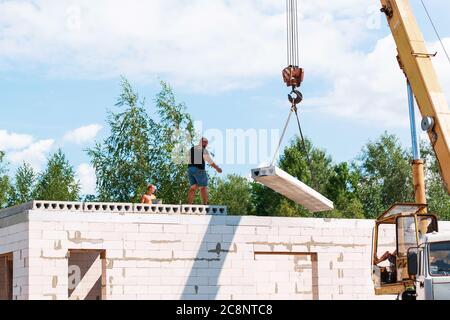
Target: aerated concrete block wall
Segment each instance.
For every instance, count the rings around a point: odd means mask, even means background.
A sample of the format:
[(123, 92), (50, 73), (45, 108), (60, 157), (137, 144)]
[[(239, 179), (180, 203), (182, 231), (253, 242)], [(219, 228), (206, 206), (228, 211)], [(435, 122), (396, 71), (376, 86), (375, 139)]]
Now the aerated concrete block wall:
[[(192, 208), (151, 206), (143, 208), (132, 204), (106, 204), (89, 206), (84, 204), (34, 203), (0, 212), (0, 254), (14, 252), (14, 299), (195, 299), (377, 299), (373, 293), (370, 265), (373, 220), (345, 220), (236, 216), (227, 216), (224, 208), (195, 207), (195, 212)], [(395, 299), (390, 296), (382, 298)]]
[(25, 300), (29, 298), (29, 241), (30, 233), (26, 210), (27, 206), (16, 207), (14, 213), (7, 209), (0, 211), (0, 256), (3, 256), (2, 265), (0, 277), (4, 278), (1, 281), (3, 291), (0, 295), (1, 299), (7, 299), (9, 294), (6, 282), (9, 282), (8, 265), (6, 257), (12, 255), (12, 265), (13, 269), (12, 278), (12, 299), (17, 300)]

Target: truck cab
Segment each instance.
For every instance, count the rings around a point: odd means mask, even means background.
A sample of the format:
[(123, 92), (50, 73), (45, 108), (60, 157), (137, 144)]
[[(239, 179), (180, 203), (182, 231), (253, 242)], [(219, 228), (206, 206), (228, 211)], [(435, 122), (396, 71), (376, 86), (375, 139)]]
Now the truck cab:
[(408, 271), (410, 278), (414, 280), (415, 284), (415, 296), (417, 300), (450, 300), (450, 233), (440, 233), (434, 232), (424, 236), (421, 240), (418, 247), (410, 248), (408, 254)]
[(428, 205), (422, 204), (403, 203), (394, 205), (377, 219), (373, 231), (372, 262), (372, 278), (376, 295), (397, 295), (402, 299), (450, 299), (450, 234), (438, 233), (438, 224), (436, 215), (426, 213)]

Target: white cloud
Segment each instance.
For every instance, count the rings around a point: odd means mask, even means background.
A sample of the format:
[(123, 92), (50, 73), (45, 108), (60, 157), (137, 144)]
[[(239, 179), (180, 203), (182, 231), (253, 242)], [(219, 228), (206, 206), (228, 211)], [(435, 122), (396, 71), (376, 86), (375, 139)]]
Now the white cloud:
[(84, 163), (78, 166), (76, 171), (77, 179), (79, 179), (81, 186), (81, 193), (84, 195), (88, 195), (97, 193), (96, 192), (96, 176), (95, 171), (91, 165)]
[[(277, 0), (154, 0), (150, 1), (132, 0), (77, 0), (36, 0), (32, 1), (8, 1), (0, 3), (0, 57), (4, 57), (15, 69), (37, 64), (46, 66), (50, 73), (62, 76), (99, 78), (114, 77), (121, 74), (141, 80), (152, 81), (159, 76), (175, 84), (198, 90), (210, 90), (212, 82), (216, 91), (244, 87), (252, 87), (261, 83), (269, 76), (279, 76), (281, 69), (286, 65), (285, 2)], [(329, 65), (336, 67), (331, 60), (321, 60), (323, 49), (340, 54), (343, 49), (353, 46), (356, 40), (365, 38), (367, 20), (373, 13), (367, 11), (377, 1), (343, 0), (300, 1), (302, 48), (302, 56), (309, 65), (309, 73), (327, 72)]]
[(33, 141), (33, 137), (30, 135), (25, 134), (9, 133), (5, 130), (0, 130), (0, 150), (2, 151), (19, 150), (24, 148), (30, 145)]
[(93, 125), (84, 126), (76, 129), (72, 131), (66, 133), (63, 138), (64, 141), (71, 142), (80, 145), (84, 143), (90, 142), (94, 140), (99, 132), (102, 128), (102, 126), (98, 124), (91, 124)]
[[(373, 51), (368, 54), (354, 54), (352, 64), (345, 61), (346, 56), (336, 56), (334, 63), (345, 66), (346, 71), (336, 75), (332, 82), (332, 90), (322, 96), (313, 98), (305, 101), (305, 105), (313, 110), (335, 115), (341, 117), (362, 121), (368, 124), (373, 124), (386, 127), (405, 127), (409, 125), (408, 101), (405, 77), (396, 60), (397, 53), (395, 43), (391, 35), (378, 41)], [(450, 94), (450, 66), (443, 53), (435, 59), (434, 64), (444, 91), (449, 98)], [(439, 50), (437, 42), (429, 45), (430, 51)], [(445, 40), (450, 46), (450, 38)], [(336, 71), (330, 68), (330, 72)]]
[[(151, 82), (161, 77), (177, 86), (199, 91), (224, 90), (257, 86), (265, 81), (279, 77), (281, 86), (280, 70), (286, 65), (285, 48), (285, 2), (277, 0), (154, 0), (150, 1), (132, 0), (60, 0), (0, 1), (0, 68), (24, 69), (39, 66), (49, 74), (58, 77), (93, 78), (115, 78), (121, 74), (142, 82)], [(388, 31), (385, 18), (379, 11), (379, 0), (318, 0), (314, 1), (298, 1), (301, 15), (300, 34), (300, 62), (306, 69), (306, 82), (319, 83), (325, 86), (314, 96), (305, 96), (305, 106), (312, 110), (382, 126), (407, 126), (407, 109), (404, 79), (395, 59), (395, 46), (391, 37), (380, 39), (375, 29), (383, 27)], [(449, 93), (450, 73), (444, 62), (442, 53), (435, 61), (447, 93)], [(447, 46), (450, 47), (450, 39), (446, 39)], [(372, 51), (366, 50), (376, 44)]]
[(19, 165), (25, 162), (31, 165), (35, 170), (39, 171), (42, 167), (46, 160), (48, 152), (50, 152), (54, 145), (55, 141), (51, 139), (46, 140), (41, 140), (33, 143), (23, 150), (10, 152), (7, 155), (8, 160), (15, 165)]

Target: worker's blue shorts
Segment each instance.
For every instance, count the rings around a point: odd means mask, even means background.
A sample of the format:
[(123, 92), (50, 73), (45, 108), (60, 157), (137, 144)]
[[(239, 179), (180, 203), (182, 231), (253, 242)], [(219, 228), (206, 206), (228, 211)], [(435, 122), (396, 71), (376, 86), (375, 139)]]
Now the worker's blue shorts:
[(207, 170), (203, 170), (196, 167), (189, 167), (188, 170), (188, 174), (189, 178), (190, 186), (192, 186), (196, 185), (200, 187), (207, 187), (208, 185), (208, 177), (206, 171)]

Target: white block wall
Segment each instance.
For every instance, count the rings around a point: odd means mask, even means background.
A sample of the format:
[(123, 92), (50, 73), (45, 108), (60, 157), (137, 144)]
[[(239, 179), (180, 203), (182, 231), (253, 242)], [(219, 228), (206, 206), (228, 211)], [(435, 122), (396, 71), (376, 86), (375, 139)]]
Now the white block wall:
[(10, 226), (0, 226), (0, 255), (12, 253), (13, 255), (13, 300), (24, 300), (29, 299), (29, 285), (28, 281), (29, 263), (29, 251), (28, 247), (29, 241), (29, 224), (25, 222), (17, 224)]
[[(155, 214), (128, 212), (91, 212), (73, 209), (64, 211), (41, 208), (28, 211), (28, 222), (0, 229), (0, 253), (14, 252), (14, 293), (16, 299), (68, 299), (68, 250), (106, 250), (106, 265), (105, 278), (107, 299), (279, 299), (380, 299), (373, 294), (370, 269), (372, 230), (374, 222), (369, 220), (341, 220), (265, 217), (247, 217), (168, 214)], [(449, 223), (441, 223), (439, 228), (450, 230)]]

